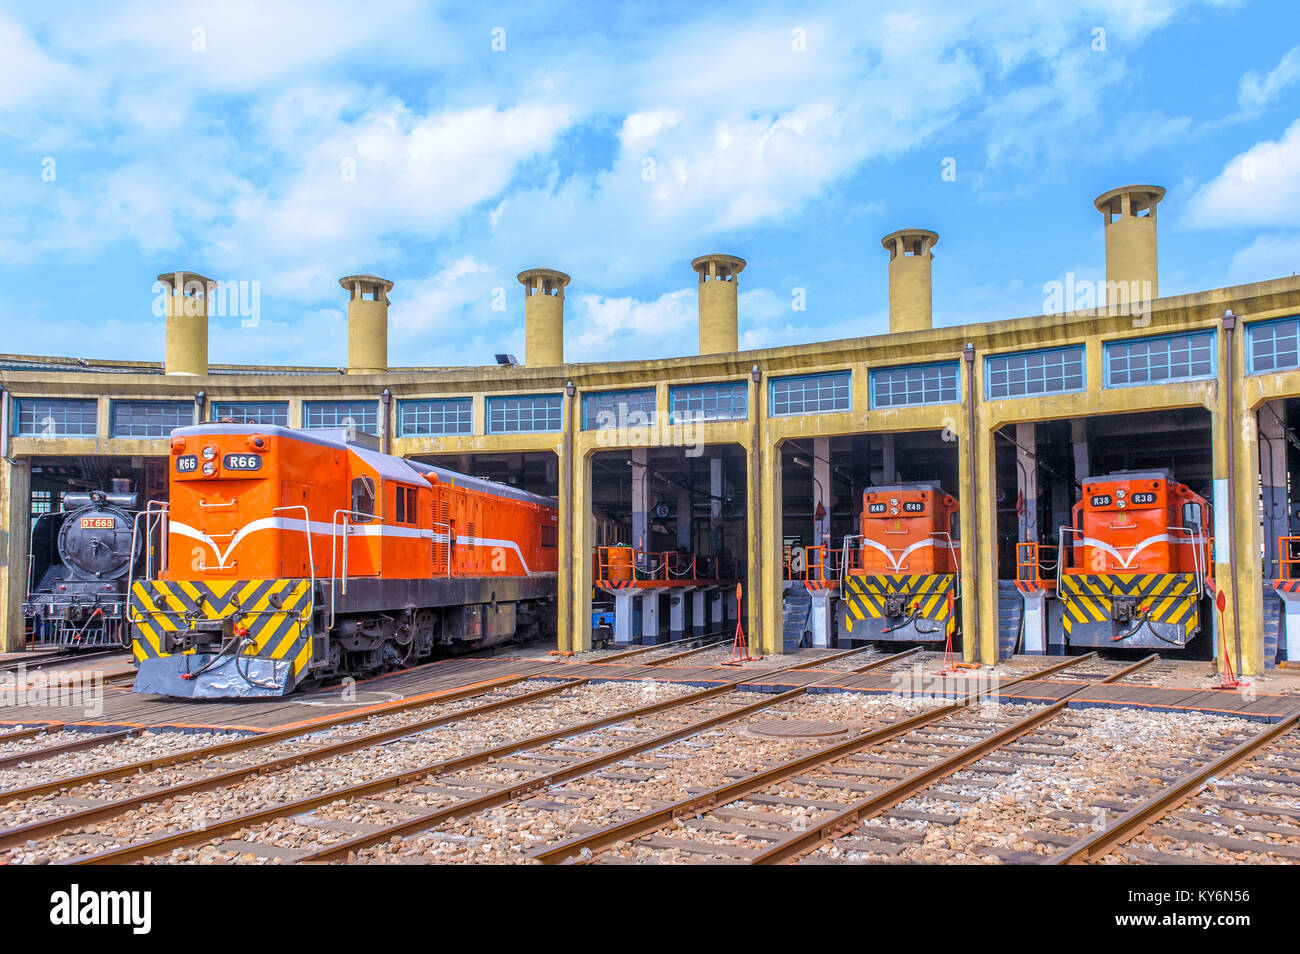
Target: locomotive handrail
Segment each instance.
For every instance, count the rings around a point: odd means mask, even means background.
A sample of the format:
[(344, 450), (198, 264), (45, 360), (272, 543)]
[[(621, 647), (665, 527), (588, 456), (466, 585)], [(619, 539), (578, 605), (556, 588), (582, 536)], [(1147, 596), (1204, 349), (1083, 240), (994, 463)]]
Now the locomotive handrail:
[(1289, 582), (1300, 578), (1292, 568), (1300, 564), (1300, 556), (1291, 556), (1298, 551), (1296, 546), (1300, 544), (1300, 536), (1285, 535), (1278, 537), (1278, 569), (1276, 579), (1282, 582)]
[(310, 604), (307, 618), (309, 621), (314, 620), (315, 596), (315, 572), (310, 514), (306, 505), (287, 505), (273, 508), (271, 512), (275, 514), (281, 511), (302, 511), (304, 523), (303, 530), (307, 542), (308, 560), (308, 567), (311, 575), (310, 588)]
[(851, 546), (852, 541), (862, 541), (862, 534), (853, 534), (844, 536), (842, 541), (840, 567), (839, 565), (839, 583), (843, 584), (845, 575), (853, 568), (850, 553), (861, 551), (861, 545)]
[(1199, 527), (1194, 528), (1183, 526), (1167, 526), (1165, 530), (1170, 531), (1187, 533), (1193, 548), (1193, 571), (1197, 581), (1198, 592), (1204, 592), (1206, 575), (1205, 568), (1201, 565), (1202, 549), (1206, 540)]
[[(1062, 577), (1066, 562), (1065, 556), (1067, 548), (1065, 541), (1065, 533), (1073, 533), (1083, 536), (1083, 531), (1071, 526), (1061, 526), (1059, 535), (1057, 569), (1056, 586), (1058, 594), (1062, 593)], [(1073, 547), (1078, 545), (1071, 543), (1069, 552), (1073, 553)]]
[(232, 500), (226, 503), (211, 504), (207, 503), (202, 499), (200, 499), (198, 506), (203, 509), (215, 510), (224, 509), (233, 509), (237, 508), (238, 501), (238, 497), (234, 497)]
[(932, 536), (947, 539), (948, 548), (956, 568), (955, 577), (954, 594), (959, 599), (961, 595), (961, 556), (959, 542), (955, 542), (948, 531), (932, 531)]
[[(373, 520), (375, 515), (349, 509), (341, 508), (334, 511), (331, 523), (331, 554), (330, 619), (329, 628), (333, 630), (336, 614), (335, 596), (336, 588), (333, 581), (340, 580), (342, 593), (346, 596), (348, 575), (348, 549), (346, 537), (349, 532), (346, 528), (351, 526), (350, 518), (355, 515)], [(338, 575), (337, 544), (340, 526), (344, 528), (344, 538), (342, 550), (342, 577)]]

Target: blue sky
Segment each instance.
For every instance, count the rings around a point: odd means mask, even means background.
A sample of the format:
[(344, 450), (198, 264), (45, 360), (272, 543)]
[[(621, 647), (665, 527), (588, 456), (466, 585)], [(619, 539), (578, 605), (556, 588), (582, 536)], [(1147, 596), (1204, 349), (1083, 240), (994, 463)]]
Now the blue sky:
[[(693, 256), (722, 250), (750, 261), (741, 279), (741, 346), (756, 347), (881, 333), (887, 326), (886, 232), (913, 225), (938, 231), (933, 284), (937, 325), (1040, 314), (1044, 282), (1104, 277), (1102, 221), (1091, 199), (1118, 184), (1155, 183), (1170, 190), (1160, 210), (1160, 293), (1168, 295), (1292, 274), (1300, 270), (1300, 16), (1295, 0), (1041, 0), (930, 0), (926, 4), (537, 4), (444, 7), (408, 2), (0, 4), (0, 352), (162, 360), (161, 320), (153, 314), (155, 275), (182, 266), (225, 281), (260, 282), (260, 323), (213, 320), (211, 361), (340, 365), (346, 360), (344, 275), (371, 271), (393, 280), (389, 360), (395, 365), (491, 364), (494, 351), (524, 352), (520, 269), (545, 265), (571, 273), (565, 336), (569, 360), (690, 355), (697, 346)], [(791, 310), (795, 290), (803, 288), (806, 311)]]

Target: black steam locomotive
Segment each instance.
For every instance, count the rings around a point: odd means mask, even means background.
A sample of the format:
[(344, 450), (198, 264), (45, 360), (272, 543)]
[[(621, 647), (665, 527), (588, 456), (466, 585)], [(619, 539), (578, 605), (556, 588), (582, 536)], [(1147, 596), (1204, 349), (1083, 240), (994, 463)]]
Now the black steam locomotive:
[(29, 593), (22, 609), (37, 645), (74, 649), (116, 648), (130, 646), (129, 628), (125, 620), (129, 574), (139, 566), (144, 548), (142, 540), (132, 541), (138, 495), (129, 491), (130, 481), (114, 479), (112, 491), (69, 492), (63, 495), (62, 510), (41, 515), (33, 526), (29, 559)]

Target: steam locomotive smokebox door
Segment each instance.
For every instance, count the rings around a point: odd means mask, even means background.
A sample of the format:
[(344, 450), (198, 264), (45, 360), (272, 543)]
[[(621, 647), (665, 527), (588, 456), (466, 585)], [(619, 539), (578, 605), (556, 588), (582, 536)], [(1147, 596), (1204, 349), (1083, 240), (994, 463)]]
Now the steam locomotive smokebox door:
[(68, 515), (59, 529), (58, 544), (74, 577), (85, 579), (115, 579), (125, 576), (132, 562), (127, 556), (131, 550), (132, 524), (125, 514), (101, 508), (91, 510)]

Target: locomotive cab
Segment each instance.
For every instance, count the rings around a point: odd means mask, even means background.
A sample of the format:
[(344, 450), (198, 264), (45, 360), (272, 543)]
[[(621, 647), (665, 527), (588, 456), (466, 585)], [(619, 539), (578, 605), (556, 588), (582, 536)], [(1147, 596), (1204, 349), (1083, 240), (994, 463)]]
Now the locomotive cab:
[(960, 554), (957, 538), (958, 501), (932, 482), (901, 485), (873, 487), (864, 490), (858, 535), (846, 539), (841, 598), (839, 640), (843, 646), (859, 641), (945, 641), (954, 630)]

